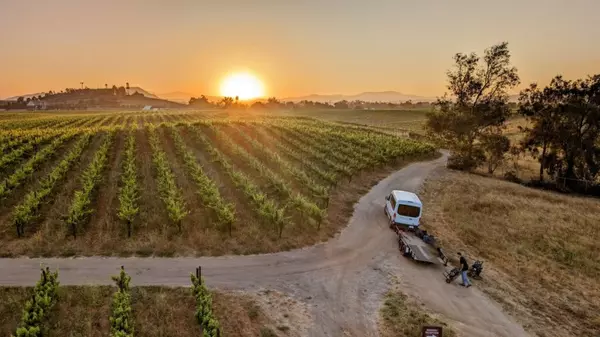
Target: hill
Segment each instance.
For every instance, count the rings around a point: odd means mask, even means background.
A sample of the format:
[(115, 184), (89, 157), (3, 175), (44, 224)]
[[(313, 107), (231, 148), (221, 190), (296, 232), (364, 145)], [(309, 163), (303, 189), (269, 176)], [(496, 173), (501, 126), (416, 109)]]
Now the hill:
[[(137, 87), (133, 87), (128, 90), (122, 87), (116, 90), (111, 88), (105, 89), (66, 89), (66, 92), (52, 93), (45, 93), (42, 95), (37, 95), (33, 102), (42, 108), (53, 109), (75, 109), (98, 108), (116, 108), (121, 107), (136, 108), (140, 108), (144, 106), (151, 106), (161, 108), (180, 108), (185, 106), (179, 103), (161, 99), (141, 88)], [(27, 103), (29, 98), (25, 96), (18, 96), (24, 98)], [(33, 97), (34, 95), (27, 95)]]
[(26, 100), (26, 99), (41, 96), (42, 96), (46, 93), (41, 92), (39, 93), (34, 93), (23, 95), (18, 96), (14, 96), (3, 99), (5, 101), (17, 101), (18, 98), (21, 97)]
[(140, 87), (130, 87), (129, 91), (128, 89), (127, 91), (128, 95), (132, 95), (136, 93), (139, 93), (149, 98), (159, 99), (160, 97), (145, 90)]
[[(159, 99), (160, 97), (154, 94), (147, 91), (140, 87), (130, 87), (127, 91), (127, 95), (133, 95), (137, 93), (141, 94), (149, 98)], [(18, 98), (21, 97), (25, 100), (35, 97), (43, 96), (47, 94), (46, 92), (40, 92), (36, 93), (32, 93), (15, 96), (10, 97), (3, 99), (6, 101), (17, 101)], [(84, 90), (88, 90), (92, 92), (103, 92), (108, 89), (82, 89)], [(81, 92), (82, 90), (69, 89), (77, 92)], [(107, 90), (112, 90), (111, 88)], [(60, 93), (55, 93), (58, 94)]]
[(197, 97), (200, 95), (196, 95), (184, 92), (178, 91), (174, 92), (171, 92), (162, 94), (158, 94), (159, 98), (167, 100), (184, 104), (188, 103), (191, 97)]

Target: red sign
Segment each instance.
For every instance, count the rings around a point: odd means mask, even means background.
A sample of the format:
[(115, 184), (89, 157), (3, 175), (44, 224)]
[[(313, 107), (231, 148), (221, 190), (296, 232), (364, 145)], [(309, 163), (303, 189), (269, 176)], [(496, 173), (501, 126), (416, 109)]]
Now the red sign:
[(422, 337), (442, 337), (442, 327), (432, 326), (424, 326), (422, 330)]

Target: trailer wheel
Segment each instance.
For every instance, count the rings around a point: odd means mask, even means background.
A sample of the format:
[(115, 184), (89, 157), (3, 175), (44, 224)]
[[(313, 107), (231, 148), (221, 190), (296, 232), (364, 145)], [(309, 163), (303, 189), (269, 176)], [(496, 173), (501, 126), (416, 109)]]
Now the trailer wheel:
[(451, 283), (452, 280), (450, 278), (446, 278), (446, 283)]

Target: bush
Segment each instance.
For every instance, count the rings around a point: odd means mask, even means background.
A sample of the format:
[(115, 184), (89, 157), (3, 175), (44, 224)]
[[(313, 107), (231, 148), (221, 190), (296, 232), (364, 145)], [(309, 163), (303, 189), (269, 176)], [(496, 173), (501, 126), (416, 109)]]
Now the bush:
[(454, 153), (448, 158), (447, 167), (451, 169), (466, 171), (472, 170), (476, 168), (484, 163), (486, 158), (482, 151), (476, 149), (471, 155), (464, 153)]
[(504, 179), (508, 181), (516, 183), (520, 183), (522, 182), (520, 178), (517, 176), (516, 172), (511, 170), (511, 171), (506, 172), (504, 175)]
[(260, 331), (260, 337), (277, 337), (277, 334), (271, 329), (267, 327), (262, 327)]

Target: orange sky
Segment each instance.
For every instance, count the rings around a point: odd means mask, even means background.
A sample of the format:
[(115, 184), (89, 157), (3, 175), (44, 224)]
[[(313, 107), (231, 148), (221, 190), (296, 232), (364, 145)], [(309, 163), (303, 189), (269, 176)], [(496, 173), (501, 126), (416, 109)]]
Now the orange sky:
[(282, 97), (318, 93), (356, 93), (364, 91), (398, 90), (404, 93), (428, 96), (442, 95), (445, 89), (445, 71), (452, 65), (452, 55), (457, 52), (482, 52), (485, 47), (507, 40), (523, 83), (537, 81), (544, 83), (558, 73), (573, 78), (600, 72), (600, 23), (597, 16), (600, 11), (600, 0), (447, 1), (435, 0), (305, 0), (301, 1), (283, 0), (164, 0), (102, 0), (0, 0), (0, 97), (74, 87), (83, 81), (90, 87), (129, 83), (158, 94), (179, 91), (195, 94), (218, 95), (219, 82), (226, 73), (248, 69), (264, 81), (268, 95)]

